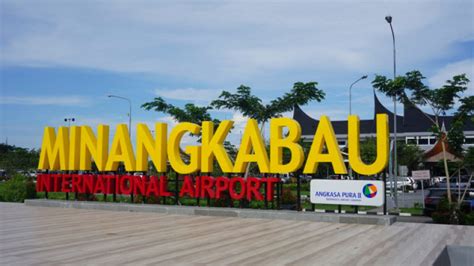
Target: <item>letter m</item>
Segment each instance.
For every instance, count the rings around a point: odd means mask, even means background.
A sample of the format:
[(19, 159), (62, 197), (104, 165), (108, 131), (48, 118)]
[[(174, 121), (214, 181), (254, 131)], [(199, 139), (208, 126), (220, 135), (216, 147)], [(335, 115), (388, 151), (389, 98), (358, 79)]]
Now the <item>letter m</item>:
[(39, 162), (38, 169), (45, 170), (67, 170), (68, 157), (69, 153), (69, 135), (68, 128), (62, 127), (59, 128), (57, 138), (53, 127), (45, 127), (44, 133), (40, 156)]

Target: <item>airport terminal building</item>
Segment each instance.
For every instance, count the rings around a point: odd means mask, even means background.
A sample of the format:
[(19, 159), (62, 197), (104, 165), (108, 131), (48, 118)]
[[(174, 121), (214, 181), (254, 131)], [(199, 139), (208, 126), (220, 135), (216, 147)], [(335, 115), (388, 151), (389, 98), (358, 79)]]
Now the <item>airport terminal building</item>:
[[(397, 114), (397, 135), (398, 141), (402, 141), (408, 144), (413, 144), (419, 146), (426, 154), (433, 153), (437, 148), (436, 138), (431, 131), (432, 123), (427, 116), (435, 119), (433, 115), (428, 114), (413, 106), (408, 104), (404, 104), (403, 109), (404, 109), (403, 116)], [(360, 138), (375, 137), (376, 131), (376, 127), (375, 118), (376, 114), (387, 114), (389, 117), (389, 125), (391, 136), (393, 136), (393, 112), (389, 111), (379, 100), (374, 92), (374, 113), (372, 119), (360, 119)], [(311, 117), (307, 114), (297, 105), (294, 109), (293, 119), (300, 123), (302, 130), (302, 138), (310, 141), (313, 137), (319, 122), (318, 120)], [(342, 120), (338, 121), (331, 121), (340, 147), (345, 147), (347, 143), (347, 120)], [(474, 123), (471, 121), (466, 121), (463, 129), (465, 137), (465, 141), (464, 148), (474, 146)], [(446, 128), (450, 128), (454, 116), (441, 116), (440, 121), (445, 123)]]

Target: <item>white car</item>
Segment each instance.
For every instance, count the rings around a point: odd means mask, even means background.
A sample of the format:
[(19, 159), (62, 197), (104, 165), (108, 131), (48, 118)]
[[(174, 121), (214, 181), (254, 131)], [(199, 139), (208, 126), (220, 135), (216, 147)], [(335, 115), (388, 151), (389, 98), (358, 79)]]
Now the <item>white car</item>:
[[(411, 177), (398, 177), (396, 187), (397, 185), (397, 190), (400, 189), (405, 188), (414, 190), (418, 189), (418, 183)], [(387, 190), (392, 189), (392, 182), (393, 181), (389, 179), (391, 178), (387, 178), (386, 184), (386, 188)], [(396, 185), (394, 184), (393, 184), (394, 187)]]
[(291, 177), (289, 173), (285, 173), (286, 174), (282, 174), (280, 177), (281, 182), (285, 183), (289, 183), (291, 179)]

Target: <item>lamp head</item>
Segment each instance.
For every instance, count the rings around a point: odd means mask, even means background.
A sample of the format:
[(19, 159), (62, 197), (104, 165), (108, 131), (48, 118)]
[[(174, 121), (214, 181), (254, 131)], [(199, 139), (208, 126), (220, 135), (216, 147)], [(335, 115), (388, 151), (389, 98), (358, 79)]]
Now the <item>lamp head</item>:
[(361, 79), (365, 79), (369, 76), (365, 75), (361, 77)]
[(392, 21), (392, 17), (389, 15), (385, 17), (385, 20), (390, 24)]

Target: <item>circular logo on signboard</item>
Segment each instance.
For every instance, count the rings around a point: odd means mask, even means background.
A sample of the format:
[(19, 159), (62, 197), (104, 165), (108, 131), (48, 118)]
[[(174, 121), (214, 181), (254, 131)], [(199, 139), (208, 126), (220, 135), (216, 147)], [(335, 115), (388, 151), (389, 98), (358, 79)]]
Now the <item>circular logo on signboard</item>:
[(364, 186), (362, 190), (363, 194), (368, 198), (372, 198), (376, 196), (377, 192), (377, 187), (375, 185), (371, 184), (368, 184)]

